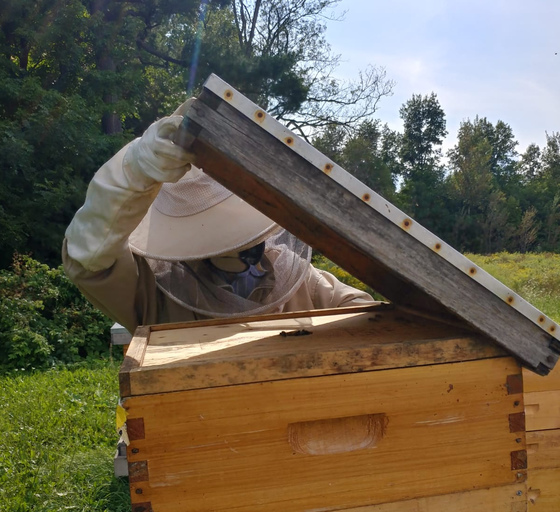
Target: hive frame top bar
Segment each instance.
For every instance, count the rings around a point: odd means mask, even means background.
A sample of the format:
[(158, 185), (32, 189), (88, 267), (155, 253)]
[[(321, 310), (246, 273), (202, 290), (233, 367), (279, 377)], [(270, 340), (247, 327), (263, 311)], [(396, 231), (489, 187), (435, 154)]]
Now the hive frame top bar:
[(411, 236), (508, 304), (551, 336), (560, 341), (560, 326), (516, 293), (474, 263), (441, 239), (411, 218), (377, 193), (368, 187), (279, 122), (216, 75), (212, 73), (205, 82), (203, 87), (227, 102), (242, 114), (280, 141), (290, 147), (293, 151), (323, 172), (341, 186), (364, 202), (387, 219), (405, 231)]

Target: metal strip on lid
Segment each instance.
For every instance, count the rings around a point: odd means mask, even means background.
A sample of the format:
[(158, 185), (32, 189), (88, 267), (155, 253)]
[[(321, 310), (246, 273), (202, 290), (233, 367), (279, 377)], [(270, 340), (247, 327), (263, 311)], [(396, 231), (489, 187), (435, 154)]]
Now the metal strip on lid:
[(368, 187), (279, 122), (216, 75), (212, 74), (204, 83), (204, 87), (233, 106), (237, 110), (277, 139), (290, 147), (293, 151), (323, 172), (336, 182), (421, 243), (426, 246), (491, 292), (556, 339), (560, 341), (560, 326), (520, 296), (459, 252), (411, 218), (376, 192)]

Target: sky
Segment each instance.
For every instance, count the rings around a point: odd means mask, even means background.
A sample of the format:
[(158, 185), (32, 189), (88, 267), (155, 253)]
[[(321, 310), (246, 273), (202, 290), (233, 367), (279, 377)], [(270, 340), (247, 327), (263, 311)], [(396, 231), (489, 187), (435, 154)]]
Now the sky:
[(402, 131), (399, 108), (415, 94), (424, 96), (434, 92), (446, 116), (448, 135), (442, 147), (444, 152), (455, 145), (460, 122), (480, 116), (495, 124), (499, 120), (509, 124), (518, 143), (517, 151), (522, 153), (531, 142), (544, 148), (547, 133), (560, 132), (560, 0), (340, 0), (335, 13), (345, 13), (343, 21), (328, 21), (325, 36), (334, 53), (341, 55), (341, 63), (335, 74), (338, 78), (352, 79), (369, 65), (385, 68), (387, 78), (396, 81), (392, 97), (382, 99), (376, 116), (393, 129)]

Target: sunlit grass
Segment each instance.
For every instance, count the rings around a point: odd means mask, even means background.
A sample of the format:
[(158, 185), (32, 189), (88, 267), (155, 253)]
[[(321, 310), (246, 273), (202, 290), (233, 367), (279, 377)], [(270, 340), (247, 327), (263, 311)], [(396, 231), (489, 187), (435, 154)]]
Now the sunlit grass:
[(485, 256), (469, 254), (465, 255), (471, 260), (521, 296), (531, 304), (557, 322), (560, 322), (560, 255), (551, 253), (534, 254), (506, 253), (499, 253)]
[(0, 377), (0, 508), (1, 512), (54, 511), (96, 511), (117, 512), (130, 510), (127, 480), (113, 477), (113, 458), (118, 437), (115, 428), (115, 409), (118, 397), (117, 377), (118, 367), (116, 363), (98, 363), (93, 366), (71, 369), (57, 369), (44, 372), (14, 373)]

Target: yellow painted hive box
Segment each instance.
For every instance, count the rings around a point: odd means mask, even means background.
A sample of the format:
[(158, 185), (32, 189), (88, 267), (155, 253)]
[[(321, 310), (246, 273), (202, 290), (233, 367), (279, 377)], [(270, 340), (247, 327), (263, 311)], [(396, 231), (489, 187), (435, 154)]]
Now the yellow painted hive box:
[(375, 307), (271, 315), (232, 321), (219, 320), (140, 327), (135, 334), (120, 372), (120, 391), (127, 417), (129, 479), (133, 512), (233, 511), (237, 512), (348, 511), (358, 512), (479, 511), (487, 512), (560, 511), (560, 378), (558, 370), (543, 378), (521, 369), (516, 360), (482, 336), (461, 327), (383, 307)]

